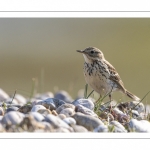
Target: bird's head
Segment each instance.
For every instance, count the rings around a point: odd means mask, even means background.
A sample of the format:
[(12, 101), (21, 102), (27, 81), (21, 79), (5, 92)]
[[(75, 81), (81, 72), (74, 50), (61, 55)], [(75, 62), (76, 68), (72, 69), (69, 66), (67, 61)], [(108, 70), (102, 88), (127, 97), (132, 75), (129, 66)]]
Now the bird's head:
[(77, 50), (77, 52), (79, 52), (83, 54), (84, 58), (87, 63), (97, 60), (101, 60), (104, 59), (104, 55), (103, 54), (98, 48), (94, 47), (89, 47), (83, 50)]

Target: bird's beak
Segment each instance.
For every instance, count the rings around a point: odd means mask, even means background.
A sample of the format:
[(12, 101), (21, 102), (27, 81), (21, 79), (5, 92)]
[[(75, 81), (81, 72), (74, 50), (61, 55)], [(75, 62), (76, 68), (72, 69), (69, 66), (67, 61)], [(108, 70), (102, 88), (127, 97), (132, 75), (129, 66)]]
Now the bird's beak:
[(82, 50), (75, 50), (80, 53), (84, 53), (84, 51)]

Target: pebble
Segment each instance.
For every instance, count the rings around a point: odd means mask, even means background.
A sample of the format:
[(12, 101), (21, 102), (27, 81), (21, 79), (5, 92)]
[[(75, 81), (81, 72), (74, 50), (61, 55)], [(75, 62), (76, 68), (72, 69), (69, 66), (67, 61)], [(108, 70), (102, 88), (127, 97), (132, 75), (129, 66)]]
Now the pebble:
[[(132, 101), (129, 103), (129, 108), (131, 108), (131, 109), (134, 108), (134, 110), (138, 111), (139, 115), (140, 113), (144, 113), (145, 112), (145, 108), (143, 103), (139, 103), (138, 101)], [(139, 104), (138, 103), (139, 103)], [(138, 104), (138, 105), (137, 105)], [(137, 105), (137, 106), (136, 105)], [(135, 106), (136, 106), (136, 107)], [(135, 107), (135, 108), (134, 108)]]
[(4, 115), (4, 111), (2, 107), (0, 107), (0, 116), (3, 116)]
[(63, 109), (68, 108), (73, 108), (71, 109), (75, 110), (75, 106), (72, 104), (64, 103), (66, 104), (63, 104), (56, 109), (56, 112), (59, 114)]
[(41, 109), (46, 109), (44, 106), (40, 105), (36, 105), (32, 107), (31, 112), (37, 112)]
[(6, 92), (1, 89), (0, 90), (0, 102), (2, 102), (9, 98), (9, 96)]
[(70, 128), (69, 125), (62, 120), (58, 117), (51, 114), (49, 114), (45, 117), (45, 121), (49, 122), (54, 128), (58, 128), (61, 127), (66, 128)]
[(36, 99), (32, 99), (31, 102), (32, 102), (32, 106), (38, 105), (36, 104), (39, 102), (43, 100)]
[(138, 118), (139, 116), (139, 115), (138, 111), (134, 110), (130, 111), (132, 112), (132, 117), (134, 118)]
[(112, 111), (114, 118), (118, 120), (120, 122), (127, 122), (129, 118), (126, 114), (121, 111), (116, 107), (112, 110)]
[(26, 97), (25, 99), (22, 95), (18, 94), (15, 94), (15, 100), (16, 100), (18, 104), (25, 105), (27, 102)]
[(91, 110), (86, 107), (85, 107), (81, 105), (77, 105), (75, 108), (76, 113), (77, 112), (80, 112), (86, 115), (95, 116), (93, 117), (98, 117), (97, 114), (96, 114)]
[(5, 132), (5, 130), (3, 126), (2, 125), (1, 123), (0, 126), (0, 132)]
[(75, 124), (74, 125), (76, 124), (76, 120), (74, 118), (68, 117), (62, 120), (69, 125)]
[(45, 129), (45, 125), (41, 122), (36, 121), (33, 115), (29, 114), (28, 116), (27, 114), (25, 118), (24, 116), (24, 118), (20, 124), (19, 123), (19, 128), (20, 126), (23, 130), (27, 130), (28, 132), (32, 132), (36, 130), (37, 129)]
[(0, 116), (0, 124), (3, 118), (3, 116)]
[(44, 130), (48, 131), (46, 130), (51, 131), (52, 131), (53, 128), (51, 124), (45, 121), (40, 122), (45, 126)]
[(36, 105), (42, 105), (51, 110), (55, 110), (55, 109), (65, 103), (64, 101), (58, 99), (52, 98), (48, 98), (48, 99), (37, 102)]
[(19, 108), (18, 111), (22, 113), (26, 114), (31, 111), (32, 107), (32, 105), (28, 104), (26, 105), (25, 105)]
[(42, 105), (48, 109), (52, 110), (56, 109), (56, 107), (54, 102), (52, 98), (49, 98), (45, 100), (42, 100), (36, 103), (36, 105)]
[(108, 132), (108, 127), (105, 125), (100, 125), (94, 129), (93, 132)]
[(72, 102), (72, 104), (76, 106), (79, 105), (81, 105), (91, 110), (94, 110), (94, 103), (89, 99), (78, 99)]
[(84, 127), (80, 125), (78, 125), (72, 124), (71, 127), (73, 128), (74, 132), (88, 132), (88, 130)]
[(1, 124), (12, 125), (16, 125), (20, 123), (23, 119), (25, 116), (24, 114), (16, 111), (11, 111), (7, 113), (6, 113), (3, 118), (1, 122), (3, 123)]
[(27, 115), (32, 115), (35, 120), (39, 122), (43, 121), (45, 119), (44, 116), (37, 112), (31, 112)]
[(55, 94), (54, 98), (62, 100), (67, 103), (71, 103), (73, 100), (69, 94), (65, 91), (61, 90), (63, 91), (59, 91)]
[(57, 112), (54, 110), (52, 110), (52, 114), (55, 116), (58, 116)]
[(16, 111), (20, 108), (14, 106), (12, 107), (10, 107), (6, 109), (6, 113), (10, 112), (11, 111)]
[(100, 125), (104, 125), (104, 123), (99, 119), (92, 116), (81, 114), (83, 113), (78, 112), (76, 113), (72, 116), (75, 120), (76, 120), (77, 124), (83, 126), (89, 130), (89, 131), (93, 131), (94, 129)]
[(129, 123), (128, 122), (128, 126), (132, 133), (133, 132), (148, 132), (149, 134), (150, 130), (150, 123), (146, 120), (141, 120), (139, 121), (135, 119), (131, 119)]
[(114, 131), (112, 132), (127, 132), (127, 131), (123, 125), (117, 121), (111, 121), (110, 124), (111, 127), (114, 126)]
[(70, 131), (68, 129), (61, 127), (54, 129), (53, 132), (58, 132), (61, 133), (59, 132), (64, 133), (70, 133)]
[(52, 114), (52, 112), (48, 109), (41, 109), (37, 111), (39, 113), (43, 115), (44, 116), (49, 115), (47, 114)]
[(73, 116), (72, 115), (76, 112), (71, 108), (67, 108), (63, 109), (60, 113), (61, 114), (63, 114), (67, 117)]
[(64, 119), (67, 117), (63, 114), (58, 114), (58, 117), (63, 120)]

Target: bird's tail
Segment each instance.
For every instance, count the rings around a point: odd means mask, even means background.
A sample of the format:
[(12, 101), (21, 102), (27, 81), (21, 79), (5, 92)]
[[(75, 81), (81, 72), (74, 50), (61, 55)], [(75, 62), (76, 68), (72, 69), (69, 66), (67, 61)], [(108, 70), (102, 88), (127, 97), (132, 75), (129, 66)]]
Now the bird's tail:
[(133, 94), (128, 91), (126, 91), (126, 95), (132, 99), (138, 101), (141, 99), (139, 98)]

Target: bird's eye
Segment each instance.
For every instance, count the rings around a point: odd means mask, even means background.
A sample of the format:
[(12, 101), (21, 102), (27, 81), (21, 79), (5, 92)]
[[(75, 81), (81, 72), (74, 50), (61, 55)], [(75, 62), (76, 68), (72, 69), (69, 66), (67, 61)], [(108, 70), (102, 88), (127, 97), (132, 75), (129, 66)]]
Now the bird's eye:
[(91, 54), (95, 53), (93, 52), (95, 51), (91, 51)]

